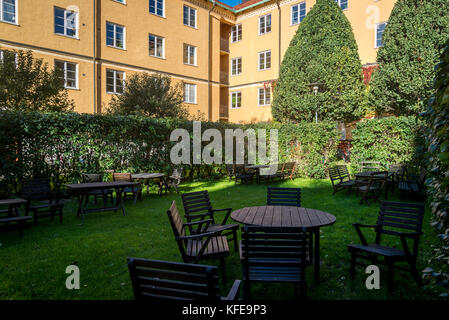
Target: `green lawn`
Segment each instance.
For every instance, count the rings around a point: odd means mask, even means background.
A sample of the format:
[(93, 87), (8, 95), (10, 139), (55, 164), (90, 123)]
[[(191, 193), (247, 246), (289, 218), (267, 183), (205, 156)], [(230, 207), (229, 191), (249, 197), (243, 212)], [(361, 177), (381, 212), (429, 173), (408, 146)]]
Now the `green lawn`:
[[(0, 233), (0, 299), (132, 299), (133, 295), (126, 262), (127, 256), (177, 261), (181, 259), (166, 213), (171, 201), (176, 200), (182, 212), (181, 197), (173, 193), (159, 198), (154, 189), (150, 195), (144, 193), (144, 200), (134, 205), (132, 201), (125, 201), (127, 217), (118, 212), (88, 213), (84, 226), (76, 215), (75, 201), (67, 202), (64, 211), (64, 222), (41, 220), (38, 226), (25, 230), (23, 239), (19, 238), (17, 232)], [(385, 277), (381, 278), (381, 290), (367, 290), (364, 285), (366, 277), (364, 270), (358, 270), (354, 282), (349, 277), (349, 255), (345, 245), (359, 240), (351, 224), (357, 222), (372, 224), (377, 219), (378, 203), (360, 205), (355, 194), (347, 195), (345, 190), (332, 197), (330, 181), (324, 180), (297, 179), (283, 182), (276, 185), (302, 188), (302, 206), (330, 212), (338, 218), (336, 224), (321, 229), (321, 283), (317, 287), (313, 281), (312, 267), (307, 272), (308, 298), (313, 299), (433, 299), (438, 297), (431, 288), (418, 288), (410, 274), (398, 271), (395, 276), (396, 290), (392, 296), (388, 296), (384, 287)], [(237, 185), (224, 179), (217, 181), (210, 181), (185, 184), (181, 187), (181, 192), (208, 190), (215, 208), (231, 207), (236, 209), (248, 206), (264, 205), (266, 200), (266, 185)], [(252, 286), (252, 297), (262, 299), (294, 299), (292, 285), (258, 284)], [(424, 226), (424, 235), (421, 243), (418, 267), (421, 271), (426, 265), (431, 253), (431, 248), (438, 240), (429, 223), (430, 212), (426, 211)], [(81, 289), (69, 291), (65, 288), (66, 266), (77, 263), (81, 273)], [(230, 242), (232, 253), (226, 260), (228, 279), (241, 279), (241, 266), (238, 255)]]

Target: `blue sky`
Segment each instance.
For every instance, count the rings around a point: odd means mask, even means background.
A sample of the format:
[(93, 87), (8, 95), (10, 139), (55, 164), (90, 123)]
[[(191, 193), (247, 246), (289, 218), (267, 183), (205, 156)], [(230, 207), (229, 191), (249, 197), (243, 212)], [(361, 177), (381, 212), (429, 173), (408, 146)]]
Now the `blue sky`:
[(222, 2), (227, 4), (231, 6), (235, 6), (236, 5), (240, 2), (242, 1), (240, 0), (219, 0)]

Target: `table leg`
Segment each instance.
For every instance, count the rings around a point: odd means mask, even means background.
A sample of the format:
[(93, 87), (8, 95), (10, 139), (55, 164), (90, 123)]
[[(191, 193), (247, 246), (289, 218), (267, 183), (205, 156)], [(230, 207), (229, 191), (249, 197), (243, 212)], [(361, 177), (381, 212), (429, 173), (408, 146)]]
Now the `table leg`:
[(83, 204), (83, 199), (82, 192), (78, 192), (77, 195), (78, 203), (77, 216), (78, 218), (81, 213)]
[(116, 190), (117, 196), (117, 200), (116, 207), (120, 207), (124, 216), (126, 216), (125, 210), (124, 208), (123, 197), (122, 199), (123, 188), (117, 188)]
[(319, 285), (320, 279), (320, 234), (320, 230), (321, 229), (317, 228), (314, 231), (314, 273), (315, 283)]

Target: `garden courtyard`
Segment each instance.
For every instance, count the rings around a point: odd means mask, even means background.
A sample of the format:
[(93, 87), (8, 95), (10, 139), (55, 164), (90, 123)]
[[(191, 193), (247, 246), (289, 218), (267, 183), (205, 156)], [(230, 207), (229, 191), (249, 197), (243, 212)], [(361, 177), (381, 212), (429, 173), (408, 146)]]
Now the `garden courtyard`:
[[(24, 238), (20, 238), (13, 231), (0, 234), (0, 241), (2, 257), (0, 261), (0, 299), (134, 299), (126, 258), (131, 257), (183, 262), (166, 213), (171, 204), (175, 199), (183, 217), (181, 193), (208, 190), (214, 208), (229, 208), (235, 209), (266, 204), (267, 184), (236, 184), (226, 178), (217, 179), (182, 183), (178, 194), (172, 191), (160, 197), (154, 189), (144, 190), (143, 199), (134, 203), (130, 200), (125, 200), (126, 216), (119, 212), (87, 213), (84, 224), (76, 215), (77, 204), (74, 198), (66, 202), (64, 208), (64, 221), (40, 219), (38, 226), (24, 230)], [(385, 275), (381, 275), (381, 290), (368, 290), (364, 284), (368, 275), (358, 267), (355, 280), (351, 280), (349, 271), (350, 255), (346, 245), (360, 242), (352, 223), (375, 224), (379, 210), (379, 202), (370, 201), (369, 205), (359, 203), (359, 197), (353, 192), (342, 191), (332, 196), (332, 187), (329, 180), (314, 180), (297, 178), (268, 184), (272, 186), (301, 188), (302, 206), (328, 212), (336, 217), (336, 224), (320, 228), (321, 252), (321, 281), (318, 285), (314, 283), (313, 268), (308, 266), (306, 273), (308, 299), (352, 300), (363, 299), (436, 299), (435, 288), (419, 288), (409, 273), (397, 271), (394, 278), (395, 289), (391, 295), (387, 293)], [(271, 300), (286, 300), (295, 299), (293, 286), (289, 284), (261, 284), (252, 285), (252, 298)], [(430, 224), (430, 211), (426, 208), (417, 264), (418, 271), (424, 270), (432, 254), (432, 245), (439, 241)], [(231, 254), (226, 258), (227, 286), (221, 286), (221, 295), (226, 295), (234, 279), (242, 279), (242, 265), (231, 241), (229, 241)], [(75, 264), (80, 268), (80, 290), (66, 290), (66, 267)], [(401, 248), (399, 239), (390, 240), (387, 235), (386, 243)], [(389, 200), (400, 200), (397, 191), (389, 194)], [(373, 241), (374, 232), (366, 229), (367, 241)], [(208, 260), (204, 263), (218, 265), (218, 260)]]

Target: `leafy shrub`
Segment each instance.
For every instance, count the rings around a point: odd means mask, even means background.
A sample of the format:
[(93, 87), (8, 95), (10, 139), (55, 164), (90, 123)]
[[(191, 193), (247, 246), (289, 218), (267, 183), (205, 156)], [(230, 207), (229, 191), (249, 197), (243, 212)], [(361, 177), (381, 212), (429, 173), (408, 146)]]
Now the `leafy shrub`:
[(351, 162), (354, 170), (359, 170), (360, 161), (380, 161), (385, 169), (390, 164), (396, 164), (403, 163), (418, 166), (424, 162), (424, 149), (423, 126), (422, 122), (414, 117), (389, 117), (385, 118), (362, 121), (358, 123), (355, 130), (352, 133), (352, 143)]

